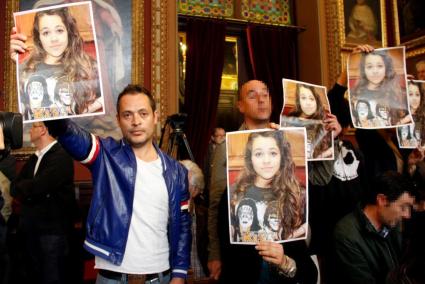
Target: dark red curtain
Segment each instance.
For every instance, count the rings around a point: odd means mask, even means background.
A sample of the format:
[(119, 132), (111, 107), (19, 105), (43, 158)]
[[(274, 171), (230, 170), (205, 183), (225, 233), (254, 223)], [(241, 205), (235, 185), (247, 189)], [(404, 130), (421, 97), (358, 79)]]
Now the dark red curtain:
[(199, 19), (188, 19), (186, 28), (187, 36), (187, 47), (186, 70), (184, 101), (184, 110), (188, 115), (186, 129), (186, 134), (197, 165), (202, 165), (207, 152), (208, 142), (215, 124), (219, 96), (220, 92), (221, 78), (224, 61), (225, 32), (226, 28), (225, 23), (220, 21)]
[(272, 100), (273, 108), (271, 118), (271, 122), (279, 123), (280, 114), (283, 104), (283, 95), (282, 78), (295, 79), (297, 75), (297, 31), (293, 29), (277, 27), (269, 27), (257, 25), (249, 25), (247, 28), (247, 38), (250, 61), (252, 66), (254, 78), (265, 82), (268, 86)]

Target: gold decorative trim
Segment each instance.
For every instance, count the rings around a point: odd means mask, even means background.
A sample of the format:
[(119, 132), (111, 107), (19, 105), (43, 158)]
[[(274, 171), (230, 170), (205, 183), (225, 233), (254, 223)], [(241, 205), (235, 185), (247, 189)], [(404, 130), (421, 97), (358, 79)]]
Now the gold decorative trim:
[(145, 39), (144, 32), (144, 21), (145, 17), (144, 8), (144, 0), (133, 0), (132, 3), (132, 64), (131, 79), (133, 83), (144, 85), (144, 65), (145, 67), (144, 52), (145, 45), (144, 41)]
[(406, 52), (406, 59), (409, 58), (415, 57), (421, 55), (425, 54), (425, 47), (420, 47), (422, 48), (418, 48), (411, 50), (410, 50)]
[(306, 27), (289, 24), (285, 24), (269, 22), (264, 22), (253, 19), (248, 19), (250, 20), (244, 19), (228, 17), (225, 17), (209, 15), (191, 15), (179, 13), (177, 17), (184, 18), (191, 18), (212, 19), (216, 19), (226, 21), (227, 23), (240, 24), (242, 25), (253, 24), (261, 25), (271, 27), (269, 26), (279, 27), (283, 27), (288, 28), (295, 29), (301, 32), (302, 31), (306, 30)]
[(399, 20), (398, 13), (397, 0), (393, 0), (392, 2), (393, 6), (393, 10), (392, 8), (393, 14), (393, 25), (395, 36), (395, 41), (396, 45), (400, 45), (400, 37)]
[(9, 46), (10, 36), (10, 31), (14, 25), (13, 16), (13, 12), (18, 11), (19, 9), (19, 1), (15, 0), (11, 0), (6, 2), (6, 24), (5, 28), (4, 49), (4, 56), (3, 60), (4, 64), (4, 77), (5, 103), (5, 110), (9, 111), (18, 112), (18, 107), (17, 95), (16, 69), (15, 65), (10, 58)]
[[(167, 14), (167, 8), (169, 0), (154, 0), (152, 4), (152, 63), (151, 70), (152, 80), (151, 84), (152, 86), (151, 90), (157, 104), (157, 108), (160, 113), (160, 124), (162, 124), (166, 121), (168, 106), (167, 97), (169, 93), (167, 82), (168, 71), (167, 60), (168, 35), (167, 30), (168, 25)], [(174, 48), (173, 46), (168, 48)]]
[(342, 69), (341, 62), (341, 50), (339, 40), (341, 38), (339, 26), (338, 9), (338, 3), (335, 1), (328, 0), (325, 5), (326, 15), (327, 40), (328, 64), (328, 72), (329, 72), (327, 85), (330, 86), (335, 82), (338, 76)]

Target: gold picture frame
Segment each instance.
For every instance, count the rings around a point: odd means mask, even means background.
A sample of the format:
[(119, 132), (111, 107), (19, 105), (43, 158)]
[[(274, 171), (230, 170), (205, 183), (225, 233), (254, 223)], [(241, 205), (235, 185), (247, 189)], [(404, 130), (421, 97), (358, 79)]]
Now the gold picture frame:
[[(405, 45), (407, 50), (413, 49), (417, 47), (425, 44), (425, 28), (420, 29), (422, 30), (412, 32), (407, 35), (402, 35), (402, 30), (400, 26), (402, 19), (400, 18), (399, 11), (399, 0), (392, 0), (393, 10), (393, 19), (394, 25), (395, 41), (396, 45)], [(413, 53), (417, 52), (416, 48)]]
[(416, 67), (416, 63), (420, 61), (425, 61), (425, 46), (420, 47), (412, 48), (406, 52), (406, 66), (407, 74), (409, 74), (414, 75), (416, 79), (418, 79), (417, 74)]
[(387, 21), (386, 14), (385, 0), (368, 0), (362, 6), (367, 6), (367, 8), (356, 9), (356, 13), (358, 12), (362, 19), (367, 19), (369, 14), (369, 24), (373, 26), (374, 22), (378, 38), (370, 38), (370, 34), (368, 40), (362, 39), (367, 35), (361, 36), (361, 33), (351, 30), (347, 33), (351, 28), (349, 22), (350, 15), (354, 13), (356, 2), (356, 0), (337, 0), (337, 8), (338, 28), (337, 28), (339, 43), (339, 47), (342, 49), (351, 51), (356, 46), (360, 44), (369, 44), (375, 47), (387, 47), (387, 30), (386, 25)]
[[(144, 52), (145, 48), (144, 29), (144, 21), (145, 15), (144, 6), (144, 0), (131, 0), (131, 13), (132, 17), (131, 24), (132, 37), (138, 40), (132, 40), (131, 46), (132, 52), (131, 62), (132, 66), (131, 71), (131, 81), (135, 83), (143, 84), (145, 73), (145, 67)], [(16, 69), (15, 65), (9, 57), (9, 41), (10, 31), (14, 24), (13, 17), (13, 12), (19, 11), (20, 0), (10, 0), (6, 2), (6, 14), (7, 16), (5, 29), (4, 50), (4, 56), (3, 60), (5, 69), (4, 76), (5, 106), (5, 111), (18, 112), (18, 105), (17, 96), (11, 94), (17, 94)], [(34, 147), (25, 147), (13, 152), (14, 155), (18, 158), (25, 158), (34, 152)]]
[[(326, 80), (323, 84), (330, 88), (333, 86), (342, 70), (346, 68), (346, 61), (349, 54), (350, 54), (357, 44), (351, 44), (347, 43), (345, 38), (346, 30), (344, 11), (345, 6), (343, 6), (349, 2), (346, 0), (327, 0), (322, 3), (323, 12), (325, 13), (325, 31), (323, 36), (323, 40), (326, 41), (326, 48), (324, 52), (327, 55), (323, 55), (326, 60), (326, 70), (327, 76), (325, 76)], [(378, 47), (385, 47), (388, 43), (386, 23), (387, 23), (386, 13), (385, 12), (386, 8), (384, 0), (375, 0), (379, 2), (379, 8), (381, 15), (382, 45)], [(352, 4), (356, 0), (350, 0)]]

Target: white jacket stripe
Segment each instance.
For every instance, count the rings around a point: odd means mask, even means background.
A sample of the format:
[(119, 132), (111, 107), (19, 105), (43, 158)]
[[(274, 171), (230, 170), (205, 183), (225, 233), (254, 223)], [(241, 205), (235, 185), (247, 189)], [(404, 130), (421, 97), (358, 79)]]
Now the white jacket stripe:
[(85, 245), (86, 245), (92, 249), (97, 251), (105, 255), (109, 256), (110, 254), (111, 253), (107, 251), (94, 245), (90, 243), (86, 240), (84, 241)]
[(90, 134), (92, 138), (92, 145), (91, 149), (87, 158), (81, 161), (80, 162), (84, 164), (91, 163), (96, 157), (95, 155), (99, 146), (96, 137), (92, 134)]

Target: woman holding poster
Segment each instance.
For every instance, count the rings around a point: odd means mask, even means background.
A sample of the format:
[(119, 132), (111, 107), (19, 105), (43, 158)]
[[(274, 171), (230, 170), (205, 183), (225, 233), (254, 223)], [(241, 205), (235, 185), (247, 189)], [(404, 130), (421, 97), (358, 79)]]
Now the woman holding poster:
[[(27, 85), (33, 76), (43, 77), (47, 84), (47, 91), (43, 94), (55, 103), (49, 106), (43, 106), (43, 115), (35, 116), (35, 110), (30, 103), (24, 106), (30, 107), (31, 111), (26, 110), (24, 114), (31, 113), (33, 114), (24, 118), (27, 120), (40, 119), (62, 114), (71, 115), (101, 111), (103, 107), (100, 97), (97, 63), (84, 50), (83, 40), (79, 33), (76, 22), (70, 13), (68, 7), (42, 10), (35, 13), (32, 32), (34, 45), (27, 59), (19, 65), (20, 98), (22, 103), (28, 101)], [(46, 110), (50, 110), (50, 115), (46, 115)], [(68, 99), (63, 95), (68, 93)], [(66, 91), (63, 86), (67, 86)], [(58, 87), (59, 82), (62, 86)]]
[[(300, 185), (295, 175), (295, 165), (292, 158), (290, 143), (284, 138), (281, 131), (265, 131), (263, 132), (250, 133), (246, 147), (244, 161), (245, 166), (240, 176), (235, 185), (231, 201), (232, 220), (241, 217), (236, 215), (242, 205), (242, 201), (248, 198), (254, 200), (256, 204), (257, 217), (262, 229), (260, 233), (259, 229), (256, 238), (251, 236), (251, 239), (257, 241), (265, 240), (264, 225), (268, 220), (263, 220), (268, 206), (272, 202), (277, 202), (276, 211), (272, 214), (279, 219), (279, 224), (275, 231), (281, 232), (275, 241), (279, 241), (303, 236), (306, 232), (303, 226), (304, 221), (303, 203), (303, 189)], [(232, 222), (233, 230), (237, 230), (235, 222)], [(268, 216), (273, 213), (268, 212)], [(234, 241), (240, 241), (235, 238)]]

